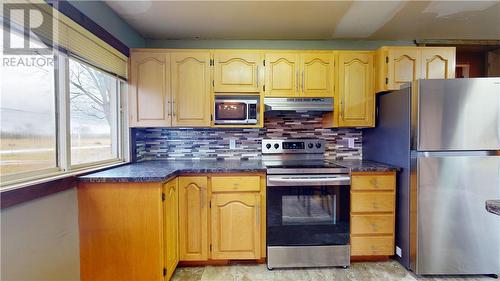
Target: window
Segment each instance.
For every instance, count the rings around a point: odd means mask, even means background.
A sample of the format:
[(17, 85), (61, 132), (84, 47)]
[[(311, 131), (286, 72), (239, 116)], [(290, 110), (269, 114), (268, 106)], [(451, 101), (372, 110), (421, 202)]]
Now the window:
[[(123, 145), (120, 140), (128, 139), (123, 134), (120, 110), (120, 94), (126, 83), (114, 76), (81, 60), (56, 51), (51, 55), (30, 54), (26, 55), (8, 55), (0, 50), (0, 185), (4, 186), (57, 175), (97, 166), (124, 161)], [(11, 44), (22, 46), (22, 36), (11, 31)], [(0, 45), (3, 51), (3, 41), (0, 37)], [(0, 33), (4, 34), (2, 26)]]
[(103, 161), (118, 158), (118, 117), (117, 105), (118, 95), (118, 80), (111, 76), (90, 66), (70, 58), (69, 62), (70, 84), (70, 120), (71, 142), (71, 165), (79, 165), (83, 164)]
[[(0, 176), (10, 176), (16, 174), (34, 174), (57, 168), (56, 119), (55, 79), (54, 55), (7, 55), (2, 52), (0, 55), (2, 64), (0, 68), (0, 75), (1, 79), (0, 90)], [(23, 45), (23, 39), (19, 34), (11, 32), (11, 45)], [(3, 39), (0, 43), (3, 51)]]

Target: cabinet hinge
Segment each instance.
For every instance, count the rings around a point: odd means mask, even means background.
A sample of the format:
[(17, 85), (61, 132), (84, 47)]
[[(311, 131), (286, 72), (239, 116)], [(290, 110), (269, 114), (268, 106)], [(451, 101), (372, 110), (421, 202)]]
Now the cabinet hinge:
[(265, 62), (267, 61), (263, 60), (263, 66), (265, 66)]
[(389, 60), (388, 56), (386, 56), (385, 61), (387, 64), (389, 61)]
[(163, 268), (163, 276), (166, 276), (167, 274), (167, 269), (165, 268)]
[(265, 93), (265, 85), (263, 85), (263, 90)]
[(214, 66), (214, 59), (210, 59), (210, 66)]
[(211, 113), (210, 117), (210, 121), (213, 121), (213, 115)]
[(166, 198), (165, 193), (162, 193), (161, 197), (162, 201), (165, 201)]
[(209, 201), (209, 208), (211, 208), (211, 201)]
[(213, 79), (212, 82), (212, 86), (215, 87), (215, 84)]
[(385, 80), (385, 84), (388, 84), (388, 78), (386, 76)]
[(210, 247), (210, 252), (212, 252), (212, 244), (210, 244), (209, 249)]

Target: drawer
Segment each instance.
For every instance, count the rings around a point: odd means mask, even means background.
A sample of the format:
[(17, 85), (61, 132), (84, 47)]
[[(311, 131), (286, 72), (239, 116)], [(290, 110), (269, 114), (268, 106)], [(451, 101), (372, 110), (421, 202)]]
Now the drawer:
[(353, 175), (351, 179), (351, 189), (354, 190), (394, 190), (396, 185), (396, 179), (395, 175), (391, 174), (392, 175)]
[(384, 214), (380, 215), (351, 215), (351, 234), (394, 234), (394, 219), (395, 219), (393, 214), (389, 214), (387, 215)]
[(352, 191), (351, 194), (351, 212), (394, 212), (395, 202), (395, 192), (356, 192)]
[(212, 192), (225, 192), (246, 191), (260, 191), (260, 176), (216, 176), (211, 178), (212, 186)]
[(392, 236), (378, 236), (374, 237), (351, 237), (351, 256), (358, 256), (381, 255), (394, 255), (394, 240)]

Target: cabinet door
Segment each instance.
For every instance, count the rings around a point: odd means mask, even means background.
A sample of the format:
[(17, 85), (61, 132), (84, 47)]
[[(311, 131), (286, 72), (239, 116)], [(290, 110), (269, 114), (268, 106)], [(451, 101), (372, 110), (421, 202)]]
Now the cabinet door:
[(179, 232), (180, 260), (186, 261), (191, 260), (207, 260), (208, 256), (208, 231), (207, 227), (208, 219), (208, 214), (207, 177), (179, 177)]
[(333, 69), (334, 61), (333, 54), (329, 53), (303, 53), (301, 56), (301, 72), (300, 80), (301, 96), (310, 97), (333, 97), (334, 86), (334, 80)]
[(396, 90), (400, 89), (400, 85), (406, 83), (411, 82), (420, 78), (420, 50), (416, 47), (411, 47), (401, 48), (395, 47), (388, 50), (388, 65), (387, 69), (388, 79), (388, 90)]
[(455, 48), (445, 47), (426, 47), (421, 49), (421, 63), (422, 67), (421, 74), (421, 78), (426, 79), (451, 79), (455, 78)]
[(179, 242), (178, 205), (178, 183), (177, 179), (174, 179), (163, 185), (163, 193), (165, 198), (164, 203), (164, 223), (165, 267), (167, 271), (166, 274), (166, 280), (170, 280), (171, 276), (172, 276), (179, 261)]
[(260, 259), (260, 197), (259, 193), (223, 193), (225, 194), (215, 193), (212, 197), (212, 207), (211, 211), (212, 217), (212, 259)]
[(211, 81), (210, 76), (210, 56), (209, 52), (180, 52), (171, 54), (173, 108), (172, 119), (172, 126), (207, 127), (210, 125), (210, 85)]
[(266, 89), (265, 96), (270, 97), (295, 97), (299, 95), (299, 61), (298, 54), (294, 53), (270, 53), (266, 55)]
[(347, 52), (339, 54), (339, 126), (348, 127), (368, 127), (374, 125), (374, 115), (375, 107), (374, 103), (373, 66), (373, 53), (366, 53)]
[(131, 58), (131, 74), (129, 88), (130, 93), (129, 97), (130, 107), (130, 126), (135, 127), (159, 126), (164, 127), (171, 125), (171, 112), (170, 101), (171, 97), (170, 90), (170, 72), (169, 55), (165, 53), (132, 53)]
[(222, 51), (214, 53), (214, 92), (260, 92), (259, 77), (259, 66), (261, 66), (263, 61), (260, 53), (240, 53), (228, 51)]

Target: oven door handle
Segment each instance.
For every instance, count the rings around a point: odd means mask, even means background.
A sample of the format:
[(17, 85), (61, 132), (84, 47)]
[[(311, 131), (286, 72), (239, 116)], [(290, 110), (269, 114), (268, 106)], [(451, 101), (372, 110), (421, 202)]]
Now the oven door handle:
[(267, 186), (288, 186), (292, 185), (303, 186), (308, 186), (329, 185), (350, 185), (350, 176), (332, 177), (323, 177), (319, 178), (313, 177), (303, 177), (293, 176), (291, 177), (267, 177)]

